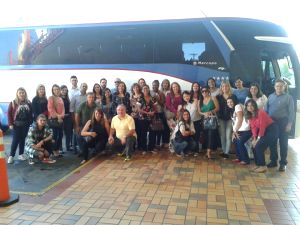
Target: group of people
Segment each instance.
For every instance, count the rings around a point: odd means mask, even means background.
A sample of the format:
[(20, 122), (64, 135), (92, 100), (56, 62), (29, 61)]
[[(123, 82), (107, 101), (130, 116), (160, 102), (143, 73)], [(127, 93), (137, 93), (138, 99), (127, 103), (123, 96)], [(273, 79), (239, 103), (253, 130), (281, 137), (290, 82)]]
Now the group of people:
[[(77, 76), (70, 76), (72, 87), (53, 85), (51, 96), (47, 99), (44, 85), (38, 85), (35, 98), (29, 102), (25, 89), (20, 87), (17, 91), (16, 97), (9, 105), (8, 113), (9, 125), (13, 132), (13, 136), (10, 155), (7, 163), (13, 163), (17, 148), (19, 145), (19, 160), (25, 160), (29, 157), (29, 163), (33, 165), (35, 157), (46, 163), (53, 163), (57, 158), (62, 157), (63, 150), (62, 143), (63, 135), (65, 135), (65, 150), (81, 154), (84, 164), (89, 158), (89, 150), (93, 149), (95, 154), (106, 151), (108, 145), (112, 151), (125, 156), (125, 161), (130, 160), (134, 152), (140, 151), (143, 155), (149, 152), (155, 153), (163, 148), (168, 148), (182, 158), (191, 153), (196, 157), (201, 151), (205, 151), (208, 160), (215, 159), (216, 149), (222, 149), (221, 157), (225, 159), (229, 158), (229, 152), (233, 142), (236, 150), (236, 158), (232, 160), (242, 165), (248, 165), (250, 161), (248, 151), (246, 147), (249, 142), (253, 150), (256, 167), (252, 171), (257, 172), (265, 172), (267, 167), (276, 167), (278, 162), (277, 139), (280, 143), (280, 164), (279, 171), (284, 171), (287, 163), (288, 134), (291, 129), (295, 116), (293, 99), (288, 93), (285, 81), (278, 79), (275, 84), (275, 92), (267, 98), (261, 91), (259, 85), (255, 83), (248, 88), (244, 88), (242, 78), (235, 79), (235, 89), (231, 87), (230, 82), (224, 79), (218, 89), (213, 78), (207, 79), (207, 85), (202, 87), (196, 82), (192, 83), (190, 90), (182, 91), (179, 83), (175, 82), (171, 83), (167, 78), (161, 82), (154, 80), (150, 87), (142, 77), (132, 85), (129, 94), (125, 83), (118, 78), (115, 81), (115, 89), (107, 89), (107, 80), (103, 77), (99, 83), (94, 84), (92, 92), (87, 92), (89, 86), (82, 82), (79, 88)], [(269, 163), (266, 167), (265, 158), (265, 150), (270, 147), (271, 154)]]

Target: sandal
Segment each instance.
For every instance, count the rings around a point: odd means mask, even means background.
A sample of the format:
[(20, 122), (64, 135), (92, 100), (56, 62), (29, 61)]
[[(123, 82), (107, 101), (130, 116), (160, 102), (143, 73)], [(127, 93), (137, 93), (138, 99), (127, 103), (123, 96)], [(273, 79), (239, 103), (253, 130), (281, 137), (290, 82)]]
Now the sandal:
[(206, 158), (209, 160), (211, 160), (216, 159), (214, 157), (206, 155)]
[(233, 159), (232, 162), (237, 162), (235, 163), (243, 162), (238, 159)]

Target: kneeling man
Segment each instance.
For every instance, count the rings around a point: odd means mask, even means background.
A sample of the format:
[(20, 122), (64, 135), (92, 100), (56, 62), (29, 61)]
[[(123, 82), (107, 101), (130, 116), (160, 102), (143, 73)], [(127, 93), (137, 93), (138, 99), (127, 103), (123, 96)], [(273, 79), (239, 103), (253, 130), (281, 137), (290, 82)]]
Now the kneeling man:
[(130, 160), (136, 140), (136, 136), (135, 125), (134, 120), (130, 115), (126, 114), (126, 106), (124, 105), (119, 105), (117, 108), (117, 115), (112, 118), (110, 133), (108, 141), (114, 151), (118, 150), (120, 154), (126, 154), (126, 156), (125, 161), (126, 161)]

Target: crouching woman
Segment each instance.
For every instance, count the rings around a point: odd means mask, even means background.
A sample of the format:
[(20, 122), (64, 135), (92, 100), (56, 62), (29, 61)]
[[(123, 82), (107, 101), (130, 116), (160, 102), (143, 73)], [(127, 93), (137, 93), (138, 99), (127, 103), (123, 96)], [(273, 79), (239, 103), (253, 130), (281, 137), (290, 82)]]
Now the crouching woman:
[(265, 150), (269, 147), (272, 142), (277, 141), (273, 138), (278, 136), (278, 129), (271, 118), (266, 112), (261, 109), (258, 109), (257, 103), (253, 99), (249, 99), (245, 104), (246, 109), (245, 116), (249, 122), (252, 134), (252, 144), (256, 166), (252, 171), (259, 173), (266, 172), (267, 168), (265, 162)]
[(53, 134), (51, 129), (46, 125), (47, 123), (47, 119), (45, 115), (44, 114), (40, 114), (36, 119), (36, 123), (32, 125), (29, 130), (25, 144), (25, 153), (28, 157), (30, 165), (34, 164), (33, 158), (37, 158), (44, 163), (55, 163), (56, 161), (49, 158), (50, 154), (52, 154), (52, 147), (53, 145), (52, 140)]
[(195, 130), (193, 122), (191, 121), (190, 114), (188, 110), (184, 110), (182, 114), (181, 118), (176, 127), (173, 135), (171, 139), (172, 140), (172, 144), (177, 155), (179, 156), (183, 156), (189, 152), (187, 151), (194, 152), (195, 152), (196, 147), (196, 143), (194, 139)]
[(96, 108), (93, 113), (92, 116), (91, 120), (88, 120), (85, 125), (81, 132), (81, 135), (83, 139), (82, 141), (83, 155), (84, 159), (82, 160), (81, 164), (83, 164), (88, 160), (89, 148), (95, 148), (95, 153), (99, 153), (103, 151), (104, 151), (106, 144), (108, 140), (108, 136), (110, 128), (109, 123), (105, 116), (103, 112), (100, 108)]

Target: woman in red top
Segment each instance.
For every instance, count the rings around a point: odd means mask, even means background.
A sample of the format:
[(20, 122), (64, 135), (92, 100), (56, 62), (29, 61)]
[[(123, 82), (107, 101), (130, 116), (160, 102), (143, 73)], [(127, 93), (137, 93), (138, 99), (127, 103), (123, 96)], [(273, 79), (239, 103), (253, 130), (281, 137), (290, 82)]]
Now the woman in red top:
[(275, 141), (274, 137), (277, 137), (278, 131), (277, 126), (273, 122), (270, 116), (263, 110), (258, 108), (256, 101), (250, 98), (245, 104), (246, 110), (245, 114), (245, 118), (249, 120), (250, 125), (252, 134), (252, 144), (254, 151), (254, 157), (257, 168), (256, 166), (252, 171), (259, 173), (266, 172), (267, 168), (265, 164), (265, 158), (264, 151), (270, 146), (271, 142)]

